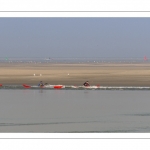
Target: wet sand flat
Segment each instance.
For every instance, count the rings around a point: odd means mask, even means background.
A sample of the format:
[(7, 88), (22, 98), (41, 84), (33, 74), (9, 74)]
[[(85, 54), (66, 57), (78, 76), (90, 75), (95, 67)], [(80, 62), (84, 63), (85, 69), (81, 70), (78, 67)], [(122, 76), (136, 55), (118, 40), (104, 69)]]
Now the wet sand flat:
[(112, 64), (107, 63), (105, 64), (101, 63), (95, 64), (62, 64), (42, 63), (38, 63), (34, 64), (30, 63), (0, 63), (0, 84), (7, 85), (12, 85), (25, 84), (36, 85), (40, 82), (38, 81), (42, 81), (45, 83), (53, 84), (74, 85), (82, 85), (85, 81), (89, 80), (91, 85), (112, 86), (150, 86), (150, 65), (149, 63), (143, 64), (145, 63), (137, 64), (118, 64), (120, 63)]

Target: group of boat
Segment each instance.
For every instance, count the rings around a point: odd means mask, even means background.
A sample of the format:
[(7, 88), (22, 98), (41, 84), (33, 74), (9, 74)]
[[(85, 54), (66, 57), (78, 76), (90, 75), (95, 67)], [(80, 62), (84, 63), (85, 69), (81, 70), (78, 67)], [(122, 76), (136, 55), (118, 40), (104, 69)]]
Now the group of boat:
[(0, 89), (23, 89), (21, 88), (28, 89), (65, 89), (63, 88), (68, 89), (94, 89), (109, 90), (150, 90), (150, 88), (148, 85), (147, 87), (143, 86), (107, 86), (93, 85), (95, 86), (91, 85), (86, 86), (84, 85), (79, 86), (73, 85), (58, 85), (44, 84), (43, 86), (35, 85), (21, 84), (23, 85), (4, 85), (0, 84)]
[(81, 86), (69, 85), (51, 85), (49, 84), (41, 86), (34, 86), (23, 84), (23, 87), (26, 88), (38, 88), (36, 87), (43, 88), (50, 88), (57, 89), (70, 88), (96, 88), (100, 87), (100, 85), (94, 86), (83, 86), (85, 85)]
[[(21, 86), (26, 89), (28, 89), (32, 88), (30, 89), (35, 88), (46, 88), (57, 89), (72, 88), (88, 88), (86, 89), (95, 88), (99, 88), (100, 86), (101, 85), (92, 86), (88, 85), (90, 86), (83, 86), (85, 85), (80, 86), (70, 85), (54, 85), (48, 84), (41, 86), (37, 85), (33, 85), (23, 84)], [(6, 85), (4, 86), (1, 84), (0, 85), (1, 88), (2, 86), (5, 87), (6, 87)], [(9, 87), (11, 87), (10, 85)]]

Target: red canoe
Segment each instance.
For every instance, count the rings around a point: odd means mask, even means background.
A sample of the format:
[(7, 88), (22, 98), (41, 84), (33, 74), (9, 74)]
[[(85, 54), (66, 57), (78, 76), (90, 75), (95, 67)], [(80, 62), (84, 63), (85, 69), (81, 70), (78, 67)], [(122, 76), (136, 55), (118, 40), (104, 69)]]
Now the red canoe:
[[(48, 88), (50, 88), (48, 87), (56, 89), (60, 89), (64, 87), (63, 85), (52, 85), (48, 86), (43, 86), (39, 88), (45, 88), (43, 87)], [(31, 86), (29, 85), (23, 84), (23, 87), (26, 88), (31, 88)]]
[(60, 89), (64, 86), (62, 85), (55, 85), (54, 88), (56, 89)]
[(31, 86), (29, 85), (23, 84), (23, 87), (26, 88), (31, 88)]

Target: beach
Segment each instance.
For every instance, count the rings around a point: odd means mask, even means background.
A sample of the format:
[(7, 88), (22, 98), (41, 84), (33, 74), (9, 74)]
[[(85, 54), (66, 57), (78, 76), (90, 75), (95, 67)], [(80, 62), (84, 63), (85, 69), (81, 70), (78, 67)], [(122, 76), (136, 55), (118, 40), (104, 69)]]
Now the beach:
[(122, 64), (116, 63), (94, 63), (80, 64), (76, 63), (72, 64), (54, 63), (2, 63), (1, 61), (0, 66), (0, 84), (7, 85), (18, 85), (25, 84), (36, 85), (40, 82), (38, 81), (42, 81), (45, 83), (51, 84), (74, 85), (82, 85), (85, 81), (89, 81), (90, 85), (111, 86), (150, 86), (150, 64), (148, 63), (137, 63), (133, 64), (121, 63)]

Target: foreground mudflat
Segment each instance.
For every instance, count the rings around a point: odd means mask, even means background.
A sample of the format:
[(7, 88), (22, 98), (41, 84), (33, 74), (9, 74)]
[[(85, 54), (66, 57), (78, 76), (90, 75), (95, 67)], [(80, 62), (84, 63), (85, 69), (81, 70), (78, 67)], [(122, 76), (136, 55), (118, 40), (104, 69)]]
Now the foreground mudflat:
[(149, 96), (150, 98), (150, 93), (148, 90), (144, 91), (121, 90), (45, 90), (41, 89), (37, 90), (25, 89), (11, 89), (7, 90), (5, 89), (1, 89), (0, 92), (1, 97), (0, 102), (0, 132), (3, 133), (5, 132), (10, 133), (56, 133), (69, 133), (67, 132), (76, 133), (97, 133), (101, 132), (108, 133), (150, 133), (150, 108), (149, 110), (150, 103)]

